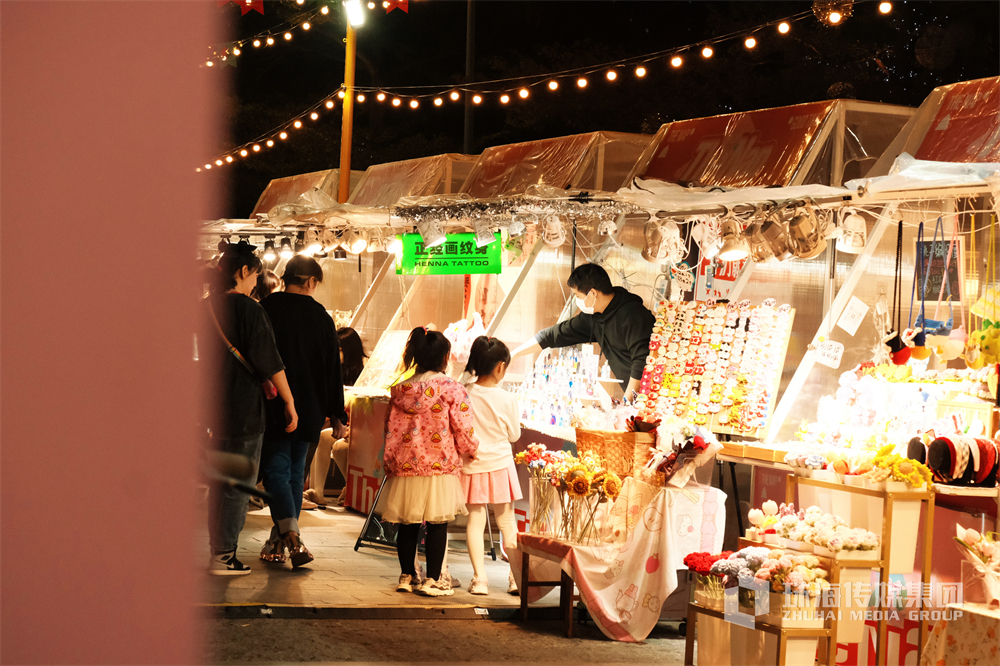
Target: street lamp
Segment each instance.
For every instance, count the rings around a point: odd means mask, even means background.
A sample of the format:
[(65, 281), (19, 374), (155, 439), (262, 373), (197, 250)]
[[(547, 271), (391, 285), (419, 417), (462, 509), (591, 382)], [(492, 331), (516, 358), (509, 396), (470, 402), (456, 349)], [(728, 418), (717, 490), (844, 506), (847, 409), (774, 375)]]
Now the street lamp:
[(364, 11), (360, 0), (348, 0), (344, 3), (348, 20), (346, 35), (346, 48), (343, 107), (342, 112), (342, 129), (339, 188), (338, 193), (338, 202), (346, 203), (350, 193), (350, 173), (351, 145), (353, 121), (354, 88), (356, 49), (355, 28), (360, 27), (364, 22)]

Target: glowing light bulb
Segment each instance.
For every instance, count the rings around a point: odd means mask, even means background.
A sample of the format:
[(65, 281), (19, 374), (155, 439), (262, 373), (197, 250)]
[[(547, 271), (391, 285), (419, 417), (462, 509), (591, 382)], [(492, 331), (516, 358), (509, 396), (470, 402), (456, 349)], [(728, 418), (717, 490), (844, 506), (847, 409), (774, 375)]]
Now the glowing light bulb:
[(341, 90), (338, 92), (338, 96), (340, 99), (344, 99), (346, 94), (345, 91)]
[(675, 68), (679, 68), (683, 63), (683, 59), (678, 55), (673, 57), (670, 62), (671, 66)]
[(363, 93), (359, 93), (356, 98), (359, 103), (363, 103), (366, 99), (366, 97)]
[(296, 3), (300, 5), (303, 5), (305, 1), (306, 0), (296, 0)]
[(255, 39), (253, 42), (253, 46), (256, 47), (260, 47), (261, 43), (259, 39)]
[(640, 78), (645, 76), (647, 72), (646, 68), (642, 66), (638, 66), (635, 71), (635, 75)]
[(232, 163), (233, 161), (233, 157), (231, 156), (227, 156), (224, 160), (228, 163)]
[(235, 46), (233, 50), (233, 55), (238, 56), (241, 54), (241, 50), (239, 48), (235, 48)]
[(302, 127), (302, 124), (300, 120), (296, 120), (295, 122), (294, 120), (293, 127), (297, 129), (298, 129)]
[(500, 97), (500, 100), (502, 104), (506, 104), (510, 101), (509, 95), (505, 94)]
[(215, 164), (218, 166), (221, 166), (223, 163), (223, 161), (221, 160), (216, 160)]
[(389, 2), (386, 0), (382, 3), (383, 8), (384, 8), (388, 9), (389, 5)]
[(440, 97), (434, 99), (434, 105), (437, 106), (441, 106), (443, 103), (442, 97), (441, 99)]
[(318, 119), (319, 118), (319, 114), (315, 112), (313, 112), (310, 114), (310, 118), (314, 121)]
[(202, 171), (201, 167), (197, 167), (195, 170), (196, 172), (200, 172)]
[(548, 83), (548, 88), (553, 91), (558, 89), (559, 85), (558, 81), (553, 80)]
[(790, 29), (789, 23), (785, 22), (781, 22), (778, 26), (779, 33), (783, 34), (787, 34)]
[(367, 6), (368, 6), (369, 10), (373, 10), (375, 7), (376, 6), (374, 2), (369, 2)]
[(829, 19), (830, 23), (835, 24), (839, 23), (842, 19), (842, 15), (838, 12), (834, 11), (829, 15)]
[(379, 102), (384, 101), (386, 97), (385, 93), (381, 92), (379, 92), (376, 97)]
[(584, 88), (586, 87), (588, 82), (586, 78), (580, 77), (577, 81), (577, 86), (580, 88)]
[(456, 101), (460, 98), (460, 94), (456, 91), (452, 91), (449, 96), (452, 101)]
[(418, 108), (419, 104), (418, 100), (414, 99), (409, 101), (409, 106), (413, 109), (414, 109)]
[(205, 164), (205, 169), (211, 169), (212, 167), (212, 165), (210, 164)]
[(323, 6), (320, 10), (321, 14), (326, 15), (328, 15), (329, 11), (329, 9), (327, 6)]
[(393, 98), (392, 103), (393, 106), (397, 107), (401, 105), (401, 100), (398, 98)]
[(282, 140), (286, 140), (288, 136), (288, 134), (284, 131), (279, 134), (279, 138)]
[(482, 97), (477, 94), (473, 96), (472, 100), (474, 104), (480, 104), (482, 101)]
[(614, 70), (609, 70), (606, 74), (606, 78), (610, 81), (615, 81), (617, 78), (617, 72)]
[(206, 65), (209, 67), (215, 66), (213, 65), (215, 64), (211, 61), (207, 61)]
[(269, 147), (273, 147), (274, 143), (274, 141), (270, 139), (266, 141), (266, 146)]
[(701, 51), (702, 57), (707, 59), (713, 57), (714, 51), (711, 46), (706, 45)]
[(292, 39), (292, 36), (290, 32), (286, 32), (285, 34), (284, 32), (284, 38), (287, 42), (288, 41)]
[(272, 45), (274, 44), (274, 40), (273, 37), (268, 36), (266, 40), (267, 45)]
[(756, 44), (757, 44), (756, 39), (752, 36), (745, 38), (744, 44), (747, 49), (751, 49), (755, 48)]
[(304, 22), (301, 27), (302, 27), (302, 29), (307, 31), (311, 28), (311, 24), (308, 22)]
[(519, 90), (518, 95), (523, 99), (525, 99), (529, 97), (529, 93), (528, 89), (524, 88), (523, 88)]
[(261, 146), (258, 144), (254, 144), (256, 145), (253, 145), (252, 149), (254, 152), (258, 152), (261, 150)]
[(335, 105), (335, 104), (332, 100), (328, 100), (325, 104), (326, 108), (329, 109), (333, 109)]
[(889, 14), (892, 10), (892, 2), (881, 2), (878, 8), (880, 13), (885, 14)]
[(248, 155), (248, 151), (246, 149), (242, 149), (239, 154), (240, 154), (241, 157), (245, 157)]

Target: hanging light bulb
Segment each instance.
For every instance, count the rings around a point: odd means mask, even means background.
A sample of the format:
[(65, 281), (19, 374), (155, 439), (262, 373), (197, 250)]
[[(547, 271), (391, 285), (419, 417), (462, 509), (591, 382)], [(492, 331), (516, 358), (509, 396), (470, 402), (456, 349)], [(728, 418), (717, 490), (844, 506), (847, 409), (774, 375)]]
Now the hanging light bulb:
[(371, 10), (375, 9), (375, 2), (368, 2), (368, 4), (367, 5), (369, 10)]
[(552, 80), (547, 83), (549, 89), (553, 91), (557, 90), (559, 88), (559, 84), (556, 80)]
[(357, 94), (357, 102), (362, 103), (366, 100), (366, 96), (362, 93)]
[(207, 163), (204, 165), (205, 169), (211, 169), (212, 167), (212, 165), (208, 163)]
[(840, 22), (843, 16), (837, 11), (832, 11), (829, 16), (829, 22), (832, 24), (836, 24)]
[(274, 143), (274, 141), (270, 139), (266, 141), (266, 146), (269, 147), (273, 147)]
[(393, 107), (399, 107), (401, 104), (401, 100), (398, 98), (393, 98), (392, 103)]
[(241, 157), (245, 157), (248, 155), (248, 151), (245, 149), (241, 149), (240, 151), (240, 155)]
[(645, 76), (647, 72), (646, 68), (642, 66), (638, 66), (635, 71), (635, 75), (640, 78), (641, 78)]
[(253, 46), (256, 47), (260, 47), (261, 43), (259, 39), (255, 39), (253, 42)]
[(606, 74), (606, 77), (608, 81), (614, 81), (616, 80), (618, 75), (616, 71), (612, 69), (613, 70), (609, 70)]
[(581, 77), (577, 79), (577, 86), (582, 89), (586, 87), (588, 82), (586, 78)]
[(290, 41), (292, 39), (292, 35), (290, 32), (286, 32), (285, 34), (284, 32), (284, 38), (286, 41)]
[(749, 253), (749, 248), (745, 240), (741, 234), (741, 229), (739, 223), (734, 219), (730, 217), (723, 221), (721, 227), (721, 236), (722, 244), (718, 256), (720, 260), (726, 262), (739, 261), (747, 257)]
[(683, 63), (683, 59), (680, 55), (676, 55), (671, 58), (670, 62), (671, 66), (675, 68), (679, 68)]
[(214, 63), (210, 60), (206, 62), (206, 66), (209, 67), (213, 67), (214, 65)]
[(412, 109), (417, 109), (419, 105), (419, 104), (418, 100), (414, 99), (410, 100), (409, 105)]
[(261, 146), (258, 144), (254, 144), (256, 145), (253, 145), (252, 149), (254, 152), (258, 152), (261, 150)]
[(510, 98), (506, 93), (499, 98), (501, 103), (503, 104), (507, 104), (508, 103)]
[(311, 28), (311, 24), (308, 22), (303, 22), (301, 26), (303, 30), (307, 31)]
[(385, 100), (386, 96), (384, 92), (380, 92), (376, 95), (376, 99), (380, 102)]
[(352, 229), (346, 235), (343, 245), (347, 251), (353, 254), (359, 254), (365, 251), (368, 245), (368, 240), (363, 231)]
[(749, 36), (745, 39), (744, 44), (747, 49), (751, 49), (756, 48), (757, 42), (754, 36)]
[(394, 235), (389, 243), (386, 248), (386, 251), (397, 256), (402, 254), (403, 249), (403, 245), (402, 240), (400, 235)]
[(328, 109), (333, 109), (335, 105), (335, 103), (331, 100), (329, 100), (325, 102), (325, 107)]
[(474, 104), (479, 104), (481, 103), (483, 98), (479, 95), (477, 94), (473, 96), (472, 100)]
[(442, 244), (446, 241), (446, 236), (441, 228), (440, 224), (435, 220), (423, 220), (417, 224), (417, 230), (423, 239), (425, 248), (431, 248)]
[(233, 161), (233, 157), (231, 156), (226, 156), (225, 160), (226, 160), (227, 163), (232, 163)]
[(457, 101), (460, 97), (460, 93), (456, 91), (452, 91), (449, 96), (452, 101)]
[(323, 6), (320, 10), (321, 14), (326, 15), (328, 15), (329, 11), (329, 9), (327, 6)]
[(344, 90), (340, 90), (337, 94), (340, 99), (344, 99), (346, 94)]
[(790, 30), (790, 23), (783, 21), (778, 25), (778, 29), (779, 33), (783, 34), (787, 34)]
[(880, 13), (885, 14), (889, 14), (892, 10), (892, 2), (881, 2), (878, 8)]
[(295, 120), (293, 123), (293, 127), (297, 129), (301, 128), (303, 123), (299, 120)]
[(286, 132), (282, 131), (279, 135), (279, 138), (283, 140), (287, 139), (287, 135), (288, 136)]
[(523, 88), (519, 90), (518, 94), (520, 98), (524, 99), (528, 98), (530, 93), (529, 93), (528, 89), (524, 88)]
[(233, 55), (238, 56), (241, 54), (241, 50), (238, 47), (234, 47), (233, 51)]
[(265, 241), (264, 247), (263, 260), (266, 262), (273, 262), (276, 260), (277, 256), (275, 252), (275, 248), (274, 241), (269, 239)]
[(283, 237), (280, 243), (280, 257), (285, 260), (290, 259), (294, 254), (291, 243), (290, 239), (287, 237)]
[(273, 37), (269, 36), (268, 36), (266, 40), (266, 44), (268, 45), (272, 45), (274, 44), (274, 40)]
[(711, 58), (714, 54), (714, 49), (709, 45), (707, 45), (702, 48), (701, 53), (702, 57), (706, 59)]
[(434, 99), (434, 105), (436, 106), (440, 106), (444, 103), (443, 102), (442, 98), (439, 97)]
[(319, 118), (319, 114), (315, 112), (313, 112), (310, 114), (310, 118), (314, 121), (318, 119)]
[(216, 160), (215, 164), (218, 166), (221, 166), (223, 163), (223, 161), (221, 160)]
[(310, 256), (321, 253), (323, 249), (323, 244), (321, 240), (319, 232), (315, 230), (308, 230), (305, 235), (304, 246), (300, 253)]
[(853, 0), (815, 0), (812, 4), (812, 10), (815, 16), (819, 21), (828, 26), (835, 26), (840, 24), (845, 20), (851, 17), (854, 3)]

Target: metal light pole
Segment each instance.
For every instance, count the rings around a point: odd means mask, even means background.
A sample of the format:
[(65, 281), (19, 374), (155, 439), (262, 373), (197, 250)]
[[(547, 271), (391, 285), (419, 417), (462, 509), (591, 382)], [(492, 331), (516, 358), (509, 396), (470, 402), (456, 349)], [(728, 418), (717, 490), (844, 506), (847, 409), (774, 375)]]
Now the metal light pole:
[(360, 0), (349, 0), (345, 4), (348, 18), (345, 44), (346, 48), (344, 85), (345, 95), (343, 100), (341, 150), (339, 170), (339, 186), (337, 199), (339, 203), (346, 203), (349, 197), (350, 191), (351, 159), (353, 120), (354, 90), (356, 53), (356, 27), (360, 27), (364, 21), (364, 15)]

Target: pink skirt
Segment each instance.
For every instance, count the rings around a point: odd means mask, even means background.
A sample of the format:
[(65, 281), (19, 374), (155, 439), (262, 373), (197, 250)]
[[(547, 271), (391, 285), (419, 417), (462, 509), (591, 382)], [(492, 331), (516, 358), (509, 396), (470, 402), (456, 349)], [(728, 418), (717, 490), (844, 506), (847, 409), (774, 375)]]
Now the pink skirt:
[(514, 463), (512, 459), (507, 468), (490, 472), (475, 474), (459, 474), (467, 504), (494, 504), (509, 503), (523, 498)]

